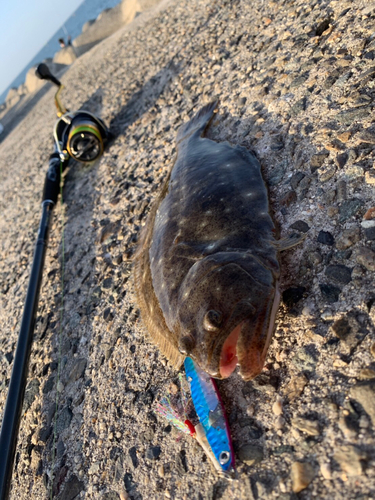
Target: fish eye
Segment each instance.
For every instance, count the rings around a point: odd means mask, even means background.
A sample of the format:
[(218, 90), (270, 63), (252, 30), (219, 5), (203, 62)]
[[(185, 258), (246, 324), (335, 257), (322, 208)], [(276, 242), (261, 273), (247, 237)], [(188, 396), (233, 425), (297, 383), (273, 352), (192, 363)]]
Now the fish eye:
[(222, 451), (219, 456), (219, 461), (221, 465), (224, 465), (228, 463), (230, 459), (230, 452), (226, 451)]
[(206, 313), (203, 320), (203, 326), (206, 330), (211, 331), (217, 330), (220, 326), (222, 322), (222, 313), (219, 311), (214, 310), (210, 310), (206, 312)]

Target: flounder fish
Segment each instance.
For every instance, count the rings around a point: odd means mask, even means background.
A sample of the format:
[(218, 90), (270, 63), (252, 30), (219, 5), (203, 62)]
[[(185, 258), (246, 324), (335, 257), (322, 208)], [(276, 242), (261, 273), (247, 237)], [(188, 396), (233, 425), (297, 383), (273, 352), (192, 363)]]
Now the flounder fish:
[(179, 367), (187, 355), (193, 358), (202, 369), (215, 378), (227, 378), (239, 364), (241, 377), (246, 380), (254, 378), (262, 370), (275, 323), (275, 318), (280, 299), (278, 283), (280, 273), (278, 251), (292, 247), (303, 238), (297, 235), (283, 240), (275, 240), (275, 227), (270, 215), (267, 189), (262, 177), (260, 163), (245, 147), (233, 146), (226, 142), (217, 143), (204, 137), (204, 132), (214, 115), (217, 105), (216, 101), (205, 106), (188, 122), (179, 129), (177, 137), (177, 158), (148, 217), (135, 258), (134, 274), (136, 295), (143, 321), (155, 343), (174, 366)]

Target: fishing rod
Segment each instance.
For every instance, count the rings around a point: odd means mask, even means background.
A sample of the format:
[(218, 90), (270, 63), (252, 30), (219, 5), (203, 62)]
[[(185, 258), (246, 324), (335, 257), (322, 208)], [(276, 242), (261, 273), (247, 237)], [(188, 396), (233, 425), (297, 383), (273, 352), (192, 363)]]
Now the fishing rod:
[(81, 110), (70, 112), (62, 105), (59, 95), (63, 87), (59, 80), (52, 75), (47, 65), (41, 63), (36, 70), (36, 75), (41, 79), (50, 81), (58, 87), (55, 97), (58, 119), (55, 125), (53, 134), (54, 140), (54, 152), (50, 155), (48, 168), (45, 179), (42, 200), (42, 211), (23, 313), (4, 412), (0, 434), (0, 500), (6, 500), (9, 494), (18, 434), (20, 423), (27, 377), (40, 289), (42, 281), (43, 269), (53, 208), (57, 202), (63, 173), (71, 159), (88, 164), (92, 163), (100, 157), (109, 138), (109, 132), (103, 121), (89, 112)]

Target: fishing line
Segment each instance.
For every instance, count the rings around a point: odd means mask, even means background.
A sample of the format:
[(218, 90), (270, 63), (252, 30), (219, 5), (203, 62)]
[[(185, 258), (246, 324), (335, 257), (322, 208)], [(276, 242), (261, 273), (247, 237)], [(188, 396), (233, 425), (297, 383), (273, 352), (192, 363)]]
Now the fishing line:
[(50, 483), (50, 500), (53, 500), (53, 483), (54, 475), (56, 438), (57, 436), (57, 417), (59, 400), (60, 384), (61, 362), (62, 327), (62, 323), (64, 310), (64, 282), (65, 260), (65, 245), (64, 228), (65, 222), (64, 218), (63, 195), (63, 165), (60, 160), (60, 200), (61, 218), (62, 248), (61, 271), (61, 290), (60, 313), (60, 323), (58, 339), (58, 363), (57, 372), (56, 391), (55, 404), (54, 427), (53, 436), (52, 455), (52, 459)]

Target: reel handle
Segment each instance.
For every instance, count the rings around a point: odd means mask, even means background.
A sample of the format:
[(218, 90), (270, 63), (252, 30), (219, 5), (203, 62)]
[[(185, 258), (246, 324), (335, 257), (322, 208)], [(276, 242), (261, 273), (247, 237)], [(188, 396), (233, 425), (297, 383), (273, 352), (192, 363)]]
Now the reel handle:
[(40, 63), (37, 67), (35, 71), (36, 76), (40, 79), (49, 81), (60, 87), (62, 86), (61, 82), (51, 73), (47, 65), (43, 63)]

